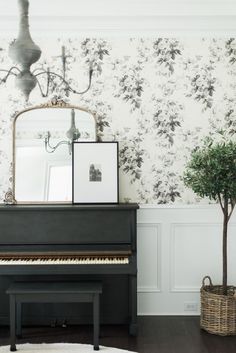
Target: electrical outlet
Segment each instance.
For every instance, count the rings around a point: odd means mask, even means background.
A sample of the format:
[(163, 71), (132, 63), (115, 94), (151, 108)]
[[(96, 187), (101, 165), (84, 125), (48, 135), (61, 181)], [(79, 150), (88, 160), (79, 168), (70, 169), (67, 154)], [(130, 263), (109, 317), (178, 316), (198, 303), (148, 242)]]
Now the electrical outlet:
[(184, 305), (184, 311), (189, 311), (193, 312), (194, 310), (194, 312), (198, 311), (198, 303), (194, 302), (185, 302)]

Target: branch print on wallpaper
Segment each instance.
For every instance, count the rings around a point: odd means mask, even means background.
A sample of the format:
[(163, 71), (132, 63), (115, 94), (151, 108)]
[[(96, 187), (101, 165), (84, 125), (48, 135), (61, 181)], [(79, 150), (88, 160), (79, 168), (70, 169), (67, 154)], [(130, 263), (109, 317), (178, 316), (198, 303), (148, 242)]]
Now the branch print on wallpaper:
[[(63, 45), (67, 50), (66, 72), (72, 86), (79, 90), (87, 87), (87, 69), (89, 62), (93, 61), (93, 82), (89, 91), (80, 97), (79, 105), (93, 112), (96, 116), (98, 141), (119, 141), (119, 159), (120, 201), (123, 202), (127, 199), (141, 204), (204, 203), (209, 200), (201, 200), (190, 190), (185, 187), (182, 178), (183, 172), (192, 150), (201, 145), (201, 140), (206, 136), (211, 136), (217, 139), (223, 131), (230, 138), (236, 136), (236, 38), (112, 38), (108, 39), (98, 38), (42, 38), (38, 37), (37, 41), (42, 51), (42, 56), (37, 64), (46, 70), (48, 66), (54, 71), (62, 75), (60, 53)], [(12, 187), (12, 120), (16, 112), (24, 110), (25, 106), (19, 93), (15, 87), (14, 80), (9, 79), (6, 86), (0, 84), (0, 202), (3, 202), (5, 193)], [(30, 96), (29, 106), (45, 103), (54, 96), (62, 97), (72, 104), (78, 105), (78, 96), (66, 90), (56, 77), (51, 77), (49, 97), (43, 100), (37, 89), (33, 90)], [(93, 163), (97, 176), (89, 182), (92, 187), (99, 187), (104, 184), (105, 172), (103, 163), (90, 159), (86, 176), (88, 182), (90, 167)], [(8, 55), (9, 39), (0, 36), (0, 63), (3, 68), (11, 66), (11, 60)], [(43, 90), (47, 88), (47, 82), (42, 82)], [(42, 135), (48, 131), (42, 131)]]

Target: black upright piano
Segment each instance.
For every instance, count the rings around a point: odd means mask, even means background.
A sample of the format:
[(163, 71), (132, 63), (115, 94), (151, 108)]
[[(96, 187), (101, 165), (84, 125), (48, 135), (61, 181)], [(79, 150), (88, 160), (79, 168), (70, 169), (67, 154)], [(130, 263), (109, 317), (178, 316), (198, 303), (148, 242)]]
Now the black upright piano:
[[(5, 293), (6, 289), (12, 281), (37, 281), (46, 280), (50, 281), (67, 280), (73, 281), (101, 280), (103, 284), (103, 292), (101, 300), (101, 323), (118, 324), (128, 324), (130, 334), (135, 335), (137, 330), (137, 256), (136, 233), (136, 212), (138, 208), (138, 204), (96, 205), (83, 205), (56, 204), (52, 205), (0, 205), (0, 324), (8, 324), (9, 317), (8, 306), (8, 299)], [(92, 317), (89, 307), (71, 304), (58, 305), (58, 304), (37, 305), (26, 304), (23, 313), (23, 324), (31, 325), (46, 324), (59, 324), (63, 322), (68, 324), (89, 323)]]

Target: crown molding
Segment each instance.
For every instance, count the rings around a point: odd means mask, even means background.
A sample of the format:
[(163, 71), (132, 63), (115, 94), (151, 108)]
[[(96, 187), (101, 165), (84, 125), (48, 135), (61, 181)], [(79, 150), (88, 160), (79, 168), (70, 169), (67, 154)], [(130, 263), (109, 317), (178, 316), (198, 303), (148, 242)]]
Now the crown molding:
[[(186, 15), (193, 16), (236, 15), (236, 4), (235, 0), (144, 0), (121, 0), (117, 1), (105, 0), (78, 0), (69, 0), (66, 4), (65, 0), (49, 0), (31, 1), (29, 10), (30, 16), (50, 16), (55, 17), (66, 16), (64, 17), (79, 16), (83, 17), (96, 16), (100, 17), (103, 16), (179, 16)], [(3, 16), (18, 16), (18, 10), (17, 1), (2, 1), (0, 3), (0, 14)]]
[[(56, 37), (64, 37), (69, 35), (78, 37), (91, 36), (99, 37), (100, 36), (112, 37), (121, 36), (127, 37), (134, 36), (171, 36), (184, 36), (188, 37), (195, 36), (236, 36), (236, 15), (230, 16), (98, 16), (74, 16), (69, 18), (65, 16), (59, 17), (44, 17), (38, 16), (33, 18), (31, 22), (30, 29), (33, 37), (38, 36), (42, 37), (46, 35)], [(16, 37), (18, 30), (17, 19), (13, 17), (0, 17), (0, 36), (9, 37)]]

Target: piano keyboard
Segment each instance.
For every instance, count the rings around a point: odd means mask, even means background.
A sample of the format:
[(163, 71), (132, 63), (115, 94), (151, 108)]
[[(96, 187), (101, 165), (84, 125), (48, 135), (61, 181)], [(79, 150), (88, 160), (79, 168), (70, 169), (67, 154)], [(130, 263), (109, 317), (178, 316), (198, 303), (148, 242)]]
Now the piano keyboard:
[(129, 264), (129, 258), (127, 257), (78, 257), (72, 258), (74, 257), (68, 258), (33, 258), (33, 257), (28, 259), (26, 258), (0, 258), (0, 265), (101, 265), (108, 264), (108, 265), (112, 264), (116, 265), (117, 264), (121, 265), (124, 264)]

